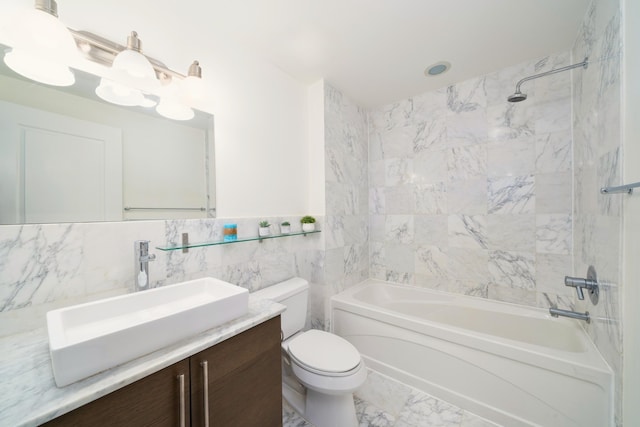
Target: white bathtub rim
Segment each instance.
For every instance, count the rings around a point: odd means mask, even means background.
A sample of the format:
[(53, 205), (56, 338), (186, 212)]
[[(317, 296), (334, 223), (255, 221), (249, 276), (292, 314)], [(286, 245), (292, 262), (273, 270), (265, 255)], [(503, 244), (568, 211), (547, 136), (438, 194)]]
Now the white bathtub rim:
[[(409, 330), (395, 324), (389, 324), (381, 320), (369, 318), (353, 312), (344, 312), (345, 315), (363, 319), (367, 322), (376, 322), (382, 324), (383, 328), (380, 333), (370, 332), (363, 335), (357, 332), (361, 326), (351, 327), (347, 326), (346, 330), (342, 330), (339, 334), (349, 340), (356, 337), (376, 337), (398, 339), (417, 346), (449, 356), (457, 360), (474, 365), (479, 369), (501, 380), (506, 381), (517, 388), (519, 383), (513, 381), (513, 375), (503, 376), (494, 363), (495, 361), (511, 359), (503, 354), (499, 354), (465, 346), (454, 341), (449, 341), (427, 335), (419, 331)], [(472, 396), (462, 392), (456, 392), (442, 384), (432, 382), (425, 377), (413, 374), (410, 369), (400, 366), (386, 364), (375, 357), (368, 355), (365, 350), (362, 355), (368, 366), (402, 382), (462, 408), (467, 409), (502, 425), (515, 426), (535, 426), (543, 427), (551, 424), (544, 423), (540, 426), (533, 421), (521, 417), (515, 412), (507, 409), (503, 410), (488, 402), (476, 401)], [(607, 375), (591, 370), (584, 372), (574, 366), (555, 374), (568, 378), (573, 378), (579, 382), (586, 381), (596, 387), (609, 397), (607, 407), (612, 409), (612, 395), (611, 391), (613, 387), (612, 375)], [(497, 359), (488, 359), (493, 367), (488, 369), (484, 364), (477, 364), (477, 359), (473, 354), (484, 353)], [(513, 359), (516, 364), (536, 370), (542, 369), (553, 372), (540, 363), (529, 363), (517, 359)], [(547, 401), (539, 398), (534, 388), (531, 392), (526, 389), (522, 389), (525, 393), (547, 406)], [(400, 329), (399, 334), (389, 335), (388, 327)], [(348, 325), (352, 323), (338, 320), (335, 324)], [(524, 420), (521, 425), (514, 422), (517, 420)], [(544, 392), (544, 389), (540, 389), (538, 384), (537, 392)], [(412, 335), (416, 335), (415, 339), (406, 339)], [(577, 423), (571, 426), (590, 425)], [(380, 365), (390, 367), (383, 370)], [(609, 411), (607, 417), (612, 416)], [(419, 360), (428, 360), (421, 357)], [(600, 427), (604, 424), (596, 424)]]
[[(613, 372), (582, 327), (577, 328), (586, 348), (585, 352), (567, 352), (534, 344), (491, 335), (408, 315), (403, 315), (395, 311), (361, 302), (352, 297), (354, 293), (370, 284), (380, 284), (394, 286), (429, 293), (434, 293), (463, 298), (470, 298), (483, 304), (487, 302), (494, 303), (498, 307), (505, 305), (514, 313), (521, 315), (522, 310), (526, 310), (538, 317), (546, 320), (572, 324), (573, 327), (577, 321), (569, 319), (555, 319), (544, 313), (544, 309), (486, 300), (482, 298), (451, 294), (446, 292), (386, 282), (373, 279), (369, 279), (336, 295), (331, 298), (331, 321), (333, 325), (333, 309), (344, 309), (347, 304), (350, 312), (353, 307), (357, 313), (368, 318), (391, 324), (397, 324), (406, 329), (434, 336), (440, 339), (531, 364), (539, 365), (539, 356), (548, 361), (544, 368), (564, 374), (575, 367), (580, 367), (585, 370), (598, 372), (602, 375), (610, 376)], [(452, 336), (463, 336), (466, 342), (452, 340)], [(504, 349), (505, 353), (495, 351), (496, 345)], [(371, 316), (372, 306), (376, 311), (376, 317)]]

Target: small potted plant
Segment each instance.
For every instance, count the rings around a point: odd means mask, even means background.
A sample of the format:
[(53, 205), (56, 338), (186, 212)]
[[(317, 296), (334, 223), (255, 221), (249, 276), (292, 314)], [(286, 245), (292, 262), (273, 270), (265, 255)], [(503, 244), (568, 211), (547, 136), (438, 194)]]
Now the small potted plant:
[(300, 221), (302, 225), (302, 230), (305, 232), (311, 232), (315, 230), (315, 224), (316, 220), (314, 217), (310, 216), (303, 216)]
[(270, 235), (270, 224), (269, 222), (265, 220), (266, 221), (261, 221), (259, 224), (259, 236), (266, 236)]
[(281, 233), (283, 234), (287, 234), (291, 232), (291, 228), (290, 223), (291, 222), (285, 221), (281, 223)]

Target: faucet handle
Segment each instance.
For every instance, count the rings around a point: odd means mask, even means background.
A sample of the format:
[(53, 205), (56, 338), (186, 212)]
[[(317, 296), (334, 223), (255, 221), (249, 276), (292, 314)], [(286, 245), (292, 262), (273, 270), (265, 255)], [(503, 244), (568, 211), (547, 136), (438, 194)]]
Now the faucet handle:
[(155, 254), (152, 254), (148, 255), (141, 255), (138, 261), (142, 263), (154, 261), (156, 259), (156, 255)]
[(598, 301), (599, 293), (599, 289), (597, 277), (595, 270), (591, 265), (588, 271), (587, 278), (581, 278), (575, 277), (565, 276), (564, 283), (567, 286), (573, 287), (576, 289), (578, 300), (584, 300), (583, 288), (588, 290), (591, 301), (595, 306)]
[(579, 300), (584, 300), (584, 295), (582, 289), (583, 288), (587, 287), (586, 281), (588, 280), (581, 278), (565, 276), (564, 282), (565, 286), (575, 287), (577, 294)]

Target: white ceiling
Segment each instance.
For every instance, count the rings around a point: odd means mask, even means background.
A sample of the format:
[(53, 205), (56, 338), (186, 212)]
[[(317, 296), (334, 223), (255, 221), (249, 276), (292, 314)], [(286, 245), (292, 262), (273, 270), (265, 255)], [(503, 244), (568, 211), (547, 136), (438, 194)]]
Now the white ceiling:
[[(239, 40), (288, 73), (307, 84), (322, 77), (364, 106), (381, 105), (487, 73), (524, 61), (571, 49), (590, 0), (277, 0), (230, 1), (221, 14), (228, 22), (224, 32)], [(427, 66), (442, 60), (452, 63), (450, 71), (439, 77), (424, 77), (424, 71)]]
[[(154, 0), (113, 0), (105, 1), (83, 0), (58, 0), (61, 19), (71, 27), (93, 30), (106, 36), (128, 33), (133, 22), (144, 42), (147, 30), (162, 28), (171, 36), (180, 40), (179, 46), (194, 52), (211, 50), (222, 44), (246, 51), (271, 63), (306, 85), (322, 77), (363, 106), (382, 105), (527, 60), (570, 49), (576, 37), (579, 25), (591, 0)], [(452, 63), (451, 71), (437, 77), (424, 77), (425, 67), (442, 60)], [(104, 19), (114, 15), (116, 10), (122, 16), (117, 19)]]

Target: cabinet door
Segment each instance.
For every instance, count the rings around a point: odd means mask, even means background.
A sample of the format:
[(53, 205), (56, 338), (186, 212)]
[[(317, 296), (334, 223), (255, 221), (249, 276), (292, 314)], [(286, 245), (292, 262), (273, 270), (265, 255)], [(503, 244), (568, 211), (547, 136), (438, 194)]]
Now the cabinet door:
[(208, 381), (208, 398), (207, 407), (210, 427), (232, 427), (273, 427), (282, 425), (281, 358), (280, 333), (280, 317), (277, 317), (220, 343), (191, 357), (192, 417), (192, 424), (199, 427), (205, 425), (205, 395), (203, 362), (206, 362)]
[[(181, 425), (181, 394), (183, 398), (182, 414), (184, 418), (184, 426), (190, 426), (189, 393), (190, 388), (189, 365), (188, 359), (177, 363), (90, 403), (44, 424), (48, 427), (59, 426), (89, 427), (102, 426), (118, 427), (123, 426), (139, 427), (148, 426), (166, 426), (175, 427)], [(183, 381), (183, 389), (181, 393), (181, 377)]]

